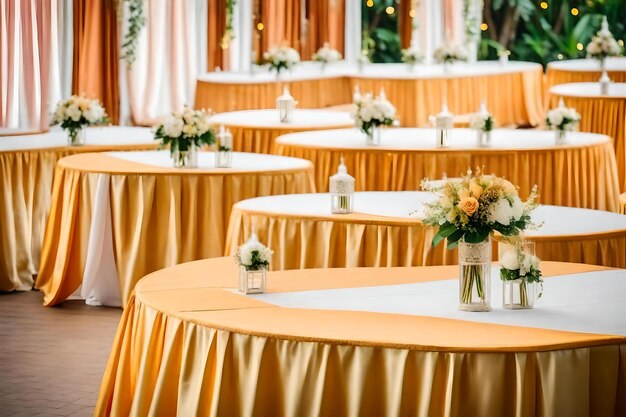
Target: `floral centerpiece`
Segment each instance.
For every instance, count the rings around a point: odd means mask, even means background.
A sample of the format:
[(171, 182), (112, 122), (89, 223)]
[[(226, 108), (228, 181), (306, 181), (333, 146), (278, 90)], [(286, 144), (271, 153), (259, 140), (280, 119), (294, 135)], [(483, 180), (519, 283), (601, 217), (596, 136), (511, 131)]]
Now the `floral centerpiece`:
[(270, 70), (275, 70), (279, 77), (281, 70), (289, 70), (300, 62), (300, 54), (294, 49), (287, 46), (275, 46), (266, 51), (263, 56), (265, 61), (269, 64)]
[(266, 270), (270, 263), (273, 252), (259, 241), (256, 235), (253, 232), (249, 239), (237, 249), (235, 259), (240, 268), (239, 281), (239, 291), (245, 293), (261, 293), (265, 292), (266, 280)]
[(465, 176), (456, 181), (449, 181), (439, 187), (431, 187), (426, 180), (423, 184), (423, 188), (438, 195), (438, 200), (425, 204), (425, 213), (424, 224), (439, 227), (431, 242), (434, 247), (446, 239), (449, 250), (459, 246), (460, 284), (460, 309), (472, 311), (486, 311), (490, 310), (489, 287), (491, 255), (490, 234), (495, 231), (506, 237), (518, 237), (523, 230), (534, 226), (529, 215), (536, 206), (537, 190), (534, 186), (527, 201), (522, 203), (516, 187), (506, 179), (484, 174), (478, 170), (474, 174), (470, 169)]
[(422, 52), (415, 46), (410, 47), (405, 49), (402, 49), (401, 54), (401, 62), (411, 65), (409, 66), (414, 66), (415, 64), (423, 62), (424, 56)]
[[(535, 295), (535, 285), (543, 283), (540, 267), (540, 260), (536, 256), (529, 252), (522, 249), (521, 245), (516, 245), (512, 249), (505, 252), (500, 261), (500, 279), (504, 281), (503, 292), (503, 303), (504, 307), (513, 309), (520, 308), (532, 308), (534, 303)], [(540, 292), (537, 298), (541, 296)]]
[(491, 132), (494, 127), (494, 117), (485, 109), (475, 114), (470, 117), (470, 127), (477, 131), (477, 146), (487, 146), (490, 142), (490, 138)]
[(108, 123), (109, 119), (101, 102), (95, 99), (90, 99), (84, 96), (78, 96), (74, 95), (67, 99), (58, 103), (52, 116), (51, 126), (60, 124), (62, 129), (66, 131), (68, 135), (68, 145), (83, 145), (85, 140), (84, 136), (85, 132), (84, 128), (87, 126)]
[(442, 45), (435, 50), (433, 55), (435, 62), (439, 63), (444, 65), (444, 70), (448, 71), (448, 65), (461, 61), (467, 61), (468, 57), (467, 51), (463, 46), (455, 44), (449, 44), (447, 43)]
[(337, 50), (333, 48), (326, 42), (322, 47), (318, 49), (316, 53), (312, 55), (313, 60), (322, 64), (322, 68), (324, 68), (326, 64), (336, 62), (342, 59), (341, 53)]
[(370, 93), (365, 95), (360, 95), (355, 102), (355, 126), (367, 135), (367, 143), (370, 145), (376, 145), (380, 143), (380, 132), (378, 128), (383, 125), (392, 125), (395, 119), (396, 109), (384, 95), (374, 96)]
[(162, 122), (154, 127), (154, 132), (155, 140), (160, 141), (160, 148), (169, 146), (170, 151), (174, 166), (178, 168), (193, 168), (197, 166), (197, 150), (203, 145), (212, 145), (215, 141), (215, 134), (209, 123), (209, 114), (203, 110), (194, 110), (186, 106), (182, 112), (174, 112), (163, 119)]
[(601, 70), (602, 74), (600, 79), (602, 94), (608, 94), (608, 86), (611, 81), (606, 70), (606, 58), (621, 55), (622, 53), (622, 49), (613, 36), (609, 29), (606, 16), (604, 16), (601, 28), (586, 47), (587, 58), (597, 59), (600, 63)]
[(578, 112), (573, 108), (566, 107), (561, 99), (558, 106), (548, 111), (545, 119), (547, 127), (552, 130), (555, 130), (557, 134), (557, 143), (562, 143), (565, 139), (567, 131), (573, 131), (577, 130), (581, 118)]

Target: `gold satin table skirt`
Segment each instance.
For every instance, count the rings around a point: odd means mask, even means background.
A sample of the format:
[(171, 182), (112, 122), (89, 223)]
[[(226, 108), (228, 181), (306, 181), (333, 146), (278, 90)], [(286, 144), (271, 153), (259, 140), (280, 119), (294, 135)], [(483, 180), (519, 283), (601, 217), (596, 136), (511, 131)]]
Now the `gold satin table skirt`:
[(81, 285), (88, 247), (93, 200), (100, 174), (110, 175), (109, 193), (114, 254), (122, 302), (125, 305), (137, 281), (148, 273), (183, 262), (223, 255), (226, 231), (232, 205), (240, 200), (265, 195), (303, 193), (314, 191), (311, 166), (307, 163), (303, 169), (278, 169), (274, 171), (238, 171), (234, 169), (210, 170), (182, 170), (155, 167), (100, 154), (83, 154), (62, 159), (58, 164), (53, 188), (51, 209), (44, 240), (37, 286), (44, 294), (44, 305), (53, 305), (64, 301)]
[[(138, 283), (121, 320), (102, 382), (95, 416), (194, 415), (225, 416), (307, 416), (311, 415), (346, 416), (436, 416), (459, 417), (510, 416), (516, 417), (537, 416), (600, 417), (626, 414), (623, 390), (626, 385), (626, 341), (625, 337), (491, 324), (431, 317), (351, 311), (319, 310), (280, 307), (236, 293), (237, 271), (232, 258), (218, 258), (184, 264), (154, 273)], [(268, 292), (283, 292), (428, 282), (456, 276), (456, 266), (410, 268), (370, 268), (269, 272)], [(546, 276), (599, 270), (595, 267), (546, 262), (542, 267)]]

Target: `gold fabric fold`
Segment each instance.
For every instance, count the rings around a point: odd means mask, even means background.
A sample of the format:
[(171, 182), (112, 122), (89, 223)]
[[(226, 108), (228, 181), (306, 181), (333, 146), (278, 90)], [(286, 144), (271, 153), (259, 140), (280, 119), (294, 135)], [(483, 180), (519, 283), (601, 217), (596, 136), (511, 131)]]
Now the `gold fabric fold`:
[[(416, 219), (403, 219), (355, 213), (346, 215), (302, 216), (262, 212), (244, 209), (235, 205), (231, 213), (224, 255), (235, 255), (238, 246), (244, 242), (254, 229), (260, 240), (274, 251), (271, 266), (273, 270), (283, 270), (307, 268), (422, 266), (430, 265), (452, 265), (458, 262), (456, 250), (449, 251), (442, 245), (432, 248), (431, 243), (435, 230)], [(581, 263), (626, 268), (626, 230), (592, 234), (581, 236), (527, 237), (536, 243), (536, 254), (541, 260)], [(498, 259), (497, 242), (493, 242), (493, 260)]]
[[(256, 300), (223, 290), (232, 299), (226, 304), (216, 304), (219, 297), (197, 297), (197, 309), (189, 311), (186, 297), (218, 291), (210, 286), (236, 284), (236, 270), (231, 259), (223, 258), (195, 262), (156, 272), (139, 283), (122, 317), (102, 382), (95, 416), (186, 415), (267, 415), (278, 416), (311, 415), (353, 416), (358, 415), (392, 416), (403, 415), (459, 417), (498, 415), (519, 417), (564, 415), (578, 417), (626, 414), (626, 399), (621, 394), (626, 387), (626, 342), (622, 336), (599, 335), (488, 324), (438, 318), (361, 312), (290, 309), (260, 304)], [(420, 279), (420, 268), (288, 271), (269, 274), (273, 289), (303, 290), (298, 284), (315, 283), (316, 279), (336, 283), (346, 277), (357, 287), (361, 272), (381, 284), (399, 275), (415, 282), (447, 277), (450, 267), (422, 268), (430, 278)], [(590, 270), (584, 265), (564, 265), (546, 263), (550, 274)]]
[(618, 212), (619, 185), (613, 145), (608, 142), (583, 146), (564, 146), (545, 149), (511, 150), (474, 150), (470, 151), (438, 149), (424, 150), (403, 150), (378, 148), (319, 148), (278, 142), (277, 154), (311, 160), (315, 168), (315, 181), (318, 192), (328, 192), (328, 179), (336, 170), (342, 154), (349, 172), (356, 177), (356, 191), (411, 191), (420, 189), (420, 181), (424, 178), (441, 178), (444, 173), (450, 176), (459, 176), (469, 168), (482, 167), (485, 172), (505, 177), (520, 187), (520, 197), (526, 198), (535, 183), (539, 186), (541, 204), (587, 208)]
[[(626, 191), (626, 98), (604, 97), (573, 97), (563, 96), (565, 104), (569, 107), (574, 107), (581, 116), (580, 126), (580, 130), (584, 132), (590, 132), (604, 134), (612, 138), (615, 151), (618, 172), (619, 184), (622, 192)], [(558, 105), (559, 96), (555, 95), (551, 95), (551, 103), (553, 107)]]
[(127, 302), (131, 292), (138, 280), (148, 273), (183, 262), (223, 255), (226, 231), (232, 205), (240, 200), (267, 195), (305, 193), (313, 191), (311, 166), (300, 169), (256, 172), (187, 170), (153, 167), (98, 154), (87, 154), (63, 159), (58, 163), (52, 196), (52, 205), (44, 240), (37, 286), (44, 294), (44, 305), (52, 305), (62, 302), (80, 286), (83, 276), (91, 222), (91, 202), (96, 190), (98, 175), (110, 174), (109, 200), (111, 208), (114, 254), (123, 306)]
[[(548, 65), (546, 73), (546, 82), (548, 91), (550, 87), (560, 84), (586, 82), (598, 82), (602, 74), (599, 68), (600, 64), (598, 63), (598, 71), (578, 71), (555, 68), (549, 65)], [(606, 71), (613, 82), (622, 83), (626, 82), (626, 71)]]
[[(292, 94), (303, 108), (315, 108), (335, 106), (352, 102), (352, 93), (355, 86), (359, 86), (361, 92), (377, 92), (384, 87), (387, 96), (396, 108), (402, 126), (411, 127), (427, 125), (429, 116), (441, 112), (444, 96), (453, 114), (469, 114), (477, 111), (481, 102), (486, 100), (498, 126), (517, 125), (539, 125), (543, 119), (543, 74), (541, 66), (528, 70), (501, 74), (477, 76), (459, 76), (455, 78), (409, 79), (379, 79), (360, 76), (314, 79), (282, 83), (288, 85)], [(211, 108), (217, 112), (250, 109), (274, 108), (276, 97), (281, 94), (281, 83), (240, 83), (215, 82), (198, 80), (196, 92), (196, 108)]]
[(271, 154), (277, 154), (275, 139), (282, 135), (305, 131), (311, 131), (335, 128), (348, 128), (353, 126), (351, 125), (321, 126), (320, 127), (310, 126), (300, 128), (292, 126), (288, 128), (275, 128), (253, 127), (232, 125), (226, 124), (225, 126), (230, 130), (233, 135), (233, 147), (234, 151), (243, 152), (249, 152)]
[(626, 193), (622, 193), (619, 198), (620, 212), (622, 214), (626, 215)]
[(29, 290), (33, 284), (33, 276), (38, 274), (41, 248), (46, 223), (51, 204), (51, 197), (56, 162), (62, 157), (77, 153), (88, 152), (98, 152), (116, 150), (141, 150), (157, 148), (153, 145), (97, 146), (67, 147), (0, 152), (0, 186), (2, 190), (2, 198), (0, 202), (0, 271), (0, 291), (12, 291), (18, 289)]

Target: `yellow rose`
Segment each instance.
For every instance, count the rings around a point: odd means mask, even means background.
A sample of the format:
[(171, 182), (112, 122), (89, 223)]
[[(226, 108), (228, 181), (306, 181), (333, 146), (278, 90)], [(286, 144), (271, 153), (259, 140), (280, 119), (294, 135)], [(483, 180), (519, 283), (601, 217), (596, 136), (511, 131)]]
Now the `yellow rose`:
[(470, 196), (470, 192), (467, 190), (463, 189), (464, 190), (460, 190), (458, 193), (459, 198), (462, 199), (466, 198)]
[(472, 181), (469, 188), (470, 190), (471, 195), (477, 199), (479, 199), (482, 194), (484, 190), (483, 189), (477, 182), (473, 181)]
[(459, 202), (459, 208), (469, 216), (471, 216), (477, 211), (479, 207), (479, 203), (477, 199), (473, 197), (463, 197)]

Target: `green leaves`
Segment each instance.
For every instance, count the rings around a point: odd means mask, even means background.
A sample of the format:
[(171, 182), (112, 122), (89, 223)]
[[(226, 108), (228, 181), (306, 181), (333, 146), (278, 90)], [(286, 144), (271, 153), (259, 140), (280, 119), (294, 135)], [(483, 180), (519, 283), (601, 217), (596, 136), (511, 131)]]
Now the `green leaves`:
[(121, 58), (125, 60), (128, 67), (131, 67), (136, 58), (135, 54), (140, 34), (147, 22), (145, 14), (143, 0), (124, 0), (128, 5), (129, 16), (128, 17), (128, 27), (124, 37), (124, 41), (121, 47), (122, 51), (122, 55)]

